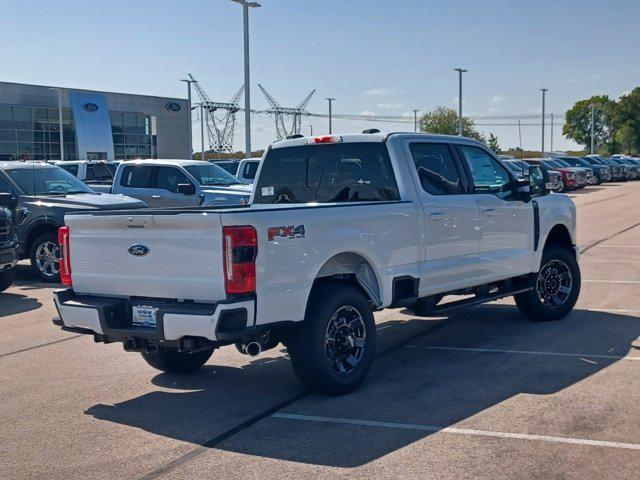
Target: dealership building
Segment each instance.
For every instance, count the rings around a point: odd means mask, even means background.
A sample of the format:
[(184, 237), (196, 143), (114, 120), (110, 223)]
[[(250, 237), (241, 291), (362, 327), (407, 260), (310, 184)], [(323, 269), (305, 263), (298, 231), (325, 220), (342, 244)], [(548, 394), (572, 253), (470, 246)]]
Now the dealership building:
[[(65, 160), (117, 160), (137, 158), (191, 158), (190, 124), (191, 119), (188, 101), (184, 99), (94, 91), (79, 89), (0, 82), (0, 160), (60, 159), (60, 123), (62, 127)], [(62, 123), (59, 117), (59, 106), (62, 111)]]

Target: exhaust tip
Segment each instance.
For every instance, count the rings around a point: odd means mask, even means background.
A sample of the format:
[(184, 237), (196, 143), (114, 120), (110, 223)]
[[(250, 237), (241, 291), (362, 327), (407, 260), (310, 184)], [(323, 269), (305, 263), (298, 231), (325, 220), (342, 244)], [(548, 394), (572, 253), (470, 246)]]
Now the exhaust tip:
[(250, 356), (254, 357), (260, 354), (262, 350), (260, 343), (256, 342), (252, 342), (245, 345), (245, 352)]

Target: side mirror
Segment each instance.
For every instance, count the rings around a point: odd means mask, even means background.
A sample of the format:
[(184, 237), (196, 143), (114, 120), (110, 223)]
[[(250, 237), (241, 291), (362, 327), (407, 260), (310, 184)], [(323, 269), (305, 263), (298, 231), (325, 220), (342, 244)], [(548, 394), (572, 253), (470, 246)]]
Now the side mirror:
[(532, 197), (548, 195), (550, 192), (550, 185), (548, 172), (539, 166), (533, 165), (529, 167), (528, 175), (529, 179), (530, 193)]
[(196, 192), (196, 186), (190, 183), (181, 183), (177, 185), (177, 192), (181, 194), (188, 195), (194, 195)]
[(0, 192), (0, 206), (9, 208), (13, 207), (14, 202), (13, 197), (11, 193), (8, 193)]

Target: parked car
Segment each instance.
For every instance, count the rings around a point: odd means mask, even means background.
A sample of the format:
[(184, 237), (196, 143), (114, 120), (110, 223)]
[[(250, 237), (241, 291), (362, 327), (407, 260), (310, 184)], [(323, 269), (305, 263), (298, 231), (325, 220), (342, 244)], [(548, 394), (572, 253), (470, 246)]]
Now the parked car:
[(611, 181), (610, 167), (601, 165), (593, 164), (585, 159), (580, 157), (564, 156), (555, 158), (563, 160), (570, 165), (576, 167), (582, 167), (587, 168), (594, 174), (593, 181), (595, 185), (599, 185), (603, 182)]
[(612, 156), (609, 161), (621, 166), (624, 176), (624, 180), (635, 180), (640, 178), (640, 171), (638, 167), (628, 162), (621, 157), (617, 156)]
[(577, 188), (577, 180), (578, 174), (572, 169), (566, 168), (555, 164), (551, 161), (546, 161), (539, 158), (528, 158), (523, 160), (528, 164), (539, 166), (547, 172), (555, 171), (561, 174), (561, 178), (563, 182), (563, 187), (562, 192), (574, 190)]
[(192, 160), (133, 160), (120, 164), (116, 172), (112, 192), (127, 195), (144, 201), (152, 208), (248, 204), (251, 193), (251, 186), (242, 184), (238, 179), (214, 163)]
[(76, 161), (59, 161), (51, 162), (70, 173), (91, 187), (92, 189), (106, 193), (110, 193), (114, 175), (116, 171), (119, 162), (98, 161), (82, 160)]
[(249, 158), (247, 159), (243, 159), (239, 164), (236, 176), (242, 183), (249, 184), (253, 184), (255, 178), (262, 158)]
[[(202, 366), (219, 346), (235, 343), (239, 351), (253, 356), (284, 342), (296, 375), (305, 386), (324, 393), (341, 394), (354, 390), (364, 379), (374, 359), (377, 342), (373, 311), (406, 304), (418, 315), (431, 316), (513, 295), (520, 312), (534, 320), (557, 320), (571, 312), (581, 290), (576, 245), (576, 207), (567, 195), (547, 195), (545, 171), (532, 167), (523, 179), (517, 177), (481, 142), (461, 137), (400, 133), (370, 134), (291, 139), (274, 143), (265, 154), (255, 186), (253, 204), (242, 207), (132, 211), (68, 214), (59, 235), (64, 254), (62, 281), (70, 288), (54, 293), (60, 317), (53, 322), (68, 331), (92, 335), (96, 342), (123, 342), (125, 350), (139, 353), (155, 369), (172, 372), (193, 372)], [(467, 296), (456, 302), (441, 303), (447, 295)]]
[[(501, 155), (500, 157), (506, 166), (510, 168), (515, 174), (522, 178), (528, 173), (530, 165), (522, 160), (506, 159)], [(563, 180), (560, 172), (545, 168), (549, 177), (549, 189), (554, 192), (563, 192), (565, 189)]]
[(11, 212), (7, 207), (11, 202), (11, 196), (6, 193), (0, 193), (0, 293), (10, 287), (13, 282), (15, 272), (14, 268), (18, 260), (18, 256), (16, 248), (17, 242), (12, 226), (12, 216)]
[(572, 167), (584, 171), (586, 175), (586, 185), (593, 185), (597, 184), (597, 177), (595, 173), (594, 168), (586, 162), (582, 163), (581, 159), (576, 157), (566, 156), (552, 156), (551, 159), (558, 163), (568, 167)]
[(238, 168), (240, 164), (240, 160), (226, 160), (222, 161), (218, 160), (219, 161), (209, 161), (225, 170), (231, 174), (231, 175), (236, 176), (238, 171)]
[(57, 239), (57, 229), (64, 224), (64, 215), (73, 211), (88, 211), (143, 208), (147, 205), (136, 199), (119, 195), (113, 195), (96, 192), (68, 172), (55, 165), (36, 161), (9, 161), (0, 163), (0, 193), (10, 194), (10, 200), (6, 203), (12, 211), (15, 229), (18, 239), (18, 251), (20, 258), (29, 258), (35, 275), (43, 282), (57, 282), (59, 278), (59, 251)]
[(588, 185), (591, 177), (592, 182), (595, 177), (592, 171), (586, 168), (580, 167), (574, 167), (560, 159), (554, 158), (545, 158), (544, 160), (548, 163), (558, 168), (564, 168), (576, 172), (576, 189), (581, 189)]
[[(585, 161), (589, 163), (590, 165), (609, 169), (609, 180), (602, 180), (605, 181), (618, 181), (622, 179), (623, 175), (620, 166), (610, 164), (600, 157), (596, 155), (588, 155), (585, 157), (583, 157)], [(602, 179), (606, 178), (605, 174)]]

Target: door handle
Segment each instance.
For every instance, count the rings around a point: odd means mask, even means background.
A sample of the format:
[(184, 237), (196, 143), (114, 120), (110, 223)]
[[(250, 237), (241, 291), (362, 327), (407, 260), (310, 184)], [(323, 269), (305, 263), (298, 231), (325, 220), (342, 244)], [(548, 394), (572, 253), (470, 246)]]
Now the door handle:
[(429, 212), (428, 214), (428, 218), (433, 221), (441, 221), (445, 219), (445, 212), (438, 211), (436, 212)]
[(162, 196), (160, 195), (151, 195), (151, 198), (156, 199), (162, 199)]
[(487, 208), (483, 209), (483, 214), (486, 216), (494, 216), (498, 215), (499, 211), (492, 208)]

